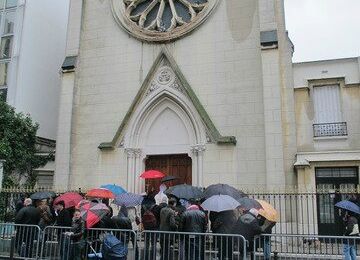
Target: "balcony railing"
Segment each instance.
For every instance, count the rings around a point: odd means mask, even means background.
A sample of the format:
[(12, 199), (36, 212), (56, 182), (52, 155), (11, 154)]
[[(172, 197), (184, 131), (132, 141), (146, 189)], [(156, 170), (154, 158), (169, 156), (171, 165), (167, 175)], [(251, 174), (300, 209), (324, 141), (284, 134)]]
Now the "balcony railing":
[(322, 137), (341, 136), (347, 136), (347, 126), (346, 122), (339, 122), (335, 123), (328, 123), (314, 124), (313, 127), (314, 137)]

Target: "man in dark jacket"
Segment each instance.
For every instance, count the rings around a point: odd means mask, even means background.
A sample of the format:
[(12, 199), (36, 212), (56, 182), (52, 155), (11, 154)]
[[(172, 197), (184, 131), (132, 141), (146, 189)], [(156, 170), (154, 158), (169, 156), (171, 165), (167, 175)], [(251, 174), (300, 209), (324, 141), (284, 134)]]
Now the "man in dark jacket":
[[(176, 202), (176, 200), (172, 199), (171, 198), (168, 202), (168, 206), (165, 207), (161, 209), (160, 214), (160, 231), (177, 231), (176, 214), (177, 214), (175, 210)], [(170, 251), (171, 247), (173, 244), (175, 234), (169, 234), (163, 233), (160, 238), (161, 252), (161, 259), (163, 260), (172, 259), (172, 255)]]
[[(254, 238), (262, 232), (261, 228), (258, 222), (257, 215), (258, 217), (258, 211), (255, 209), (250, 209), (250, 210), (240, 217), (236, 223), (234, 227), (234, 233), (241, 235), (248, 241), (248, 250), (246, 251), (250, 252), (251, 258), (252, 259), (254, 258), (253, 251)], [(242, 243), (241, 246), (243, 246)]]
[(69, 212), (65, 207), (65, 205), (64, 201), (59, 201), (55, 206), (55, 214), (57, 215), (56, 220), (56, 226), (65, 227), (71, 227), (72, 223), (72, 218)]
[[(17, 226), (16, 229), (17, 230), (16, 235), (16, 248), (18, 249), (20, 256), (25, 257), (32, 257), (33, 241), (38, 237), (38, 231), (37, 227), (29, 226)], [(32, 199), (28, 198), (24, 200), (24, 207), (20, 209), (15, 218), (15, 224), (36, 225), (38, 225), (41, 218), (39, 209), (35, 208), (32, 204)]]
[[(234, 210), (225, 211), (216, 213), (214, 212), (210, 212), (211, 229), (214, 234), (231, 234), (233, 230), (235, 224), (237, 220)], [(237, 244), (240, 242), (233, 239), (230, 235), (229, 237), (225, 236), (217, 236), (216, 238), (219, 253), (218, 255), (219, 259), (233, 259), (233, 244)]]
[(71, 227), (72, 223), (72, 219), (69, 211), (65, 208), (65, 204), (64, 201), (59, 201), (58, 203), (54, 205), (55, 210), (56, 220), (55, 225), (59, 227), (57, 231), (57, 233), (59, 241), (59, 249), (60, 247), (63, 253), (62, 256), (64, 257), (68, 256), (63, 252), (66, 252), (66, 243), (64, 243), (68, 240), (66, 236), (65, 237), (65, 232), (69, 231), (69, 227)]
[[(207, 228), (207, 221), (205, 213), (199, 209), (198, 205), (190, 205), (187, 209), (182, 215), (180, 220), (179, 231), (183, 232), (200, 233), (205, 233)], [(205, 237), (201, 235), (185, 235), (183, 238), (185, 242), (180, 244), (184, 244), (185, 248), (183, 256), (185, 260), (193, 260), (191, 259), (203, 260), (205, 256)]]

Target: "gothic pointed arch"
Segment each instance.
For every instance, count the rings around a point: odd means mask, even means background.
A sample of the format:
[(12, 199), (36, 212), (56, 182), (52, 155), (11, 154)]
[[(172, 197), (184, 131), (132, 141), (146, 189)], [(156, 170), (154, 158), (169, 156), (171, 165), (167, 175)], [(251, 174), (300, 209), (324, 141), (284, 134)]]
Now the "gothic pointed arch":
[(156, 115), (155, 110), (161, 115), (165, 111), (170, 116), (177, 115), (172, 119), (177, 121), (176, 116), (180, 118), (184, 124), (184, 129), (188, 130), (188, 138), (192, 138), (191, 143), (202, 143), (207, 141), (219, 144), (236, 144), (236, 138), (233, 136), (222, 136), (211, 120), (210, 117), (180, 70), (175, 61), (166, 48), (163, 48), (155, 61), (136, 96), (114, 136), (110, 142), (104, 142), (99, 145), (99, 149), (113, 149), (118, 146), (125, 136), (126, 138), (125, 142), (131, 142), (131, 146), (138, 145), (140, 141), (136, 137), (147, 122), (146, 118)]

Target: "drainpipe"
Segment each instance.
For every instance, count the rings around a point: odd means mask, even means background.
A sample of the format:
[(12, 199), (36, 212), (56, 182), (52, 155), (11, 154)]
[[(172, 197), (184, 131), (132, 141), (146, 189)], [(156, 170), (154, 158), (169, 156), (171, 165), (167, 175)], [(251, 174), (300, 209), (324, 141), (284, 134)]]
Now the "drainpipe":
[(5, 162), (5, 160), (1, 159), (0, 160), (0, 190), (2, 188), (3, 178), (3, 165)]

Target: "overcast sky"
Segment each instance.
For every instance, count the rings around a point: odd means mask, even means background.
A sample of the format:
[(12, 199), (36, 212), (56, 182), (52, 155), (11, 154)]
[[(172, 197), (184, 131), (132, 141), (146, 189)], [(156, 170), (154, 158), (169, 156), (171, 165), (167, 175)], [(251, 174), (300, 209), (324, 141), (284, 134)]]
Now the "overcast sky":
[(295, 51), (293, 59), (294, 62), (315, 60), (330, 59), (349, 57), (360, 56), (360, 0), (285, 0), (285, 11), (287, 28), (290, 37), (295, 46)]

